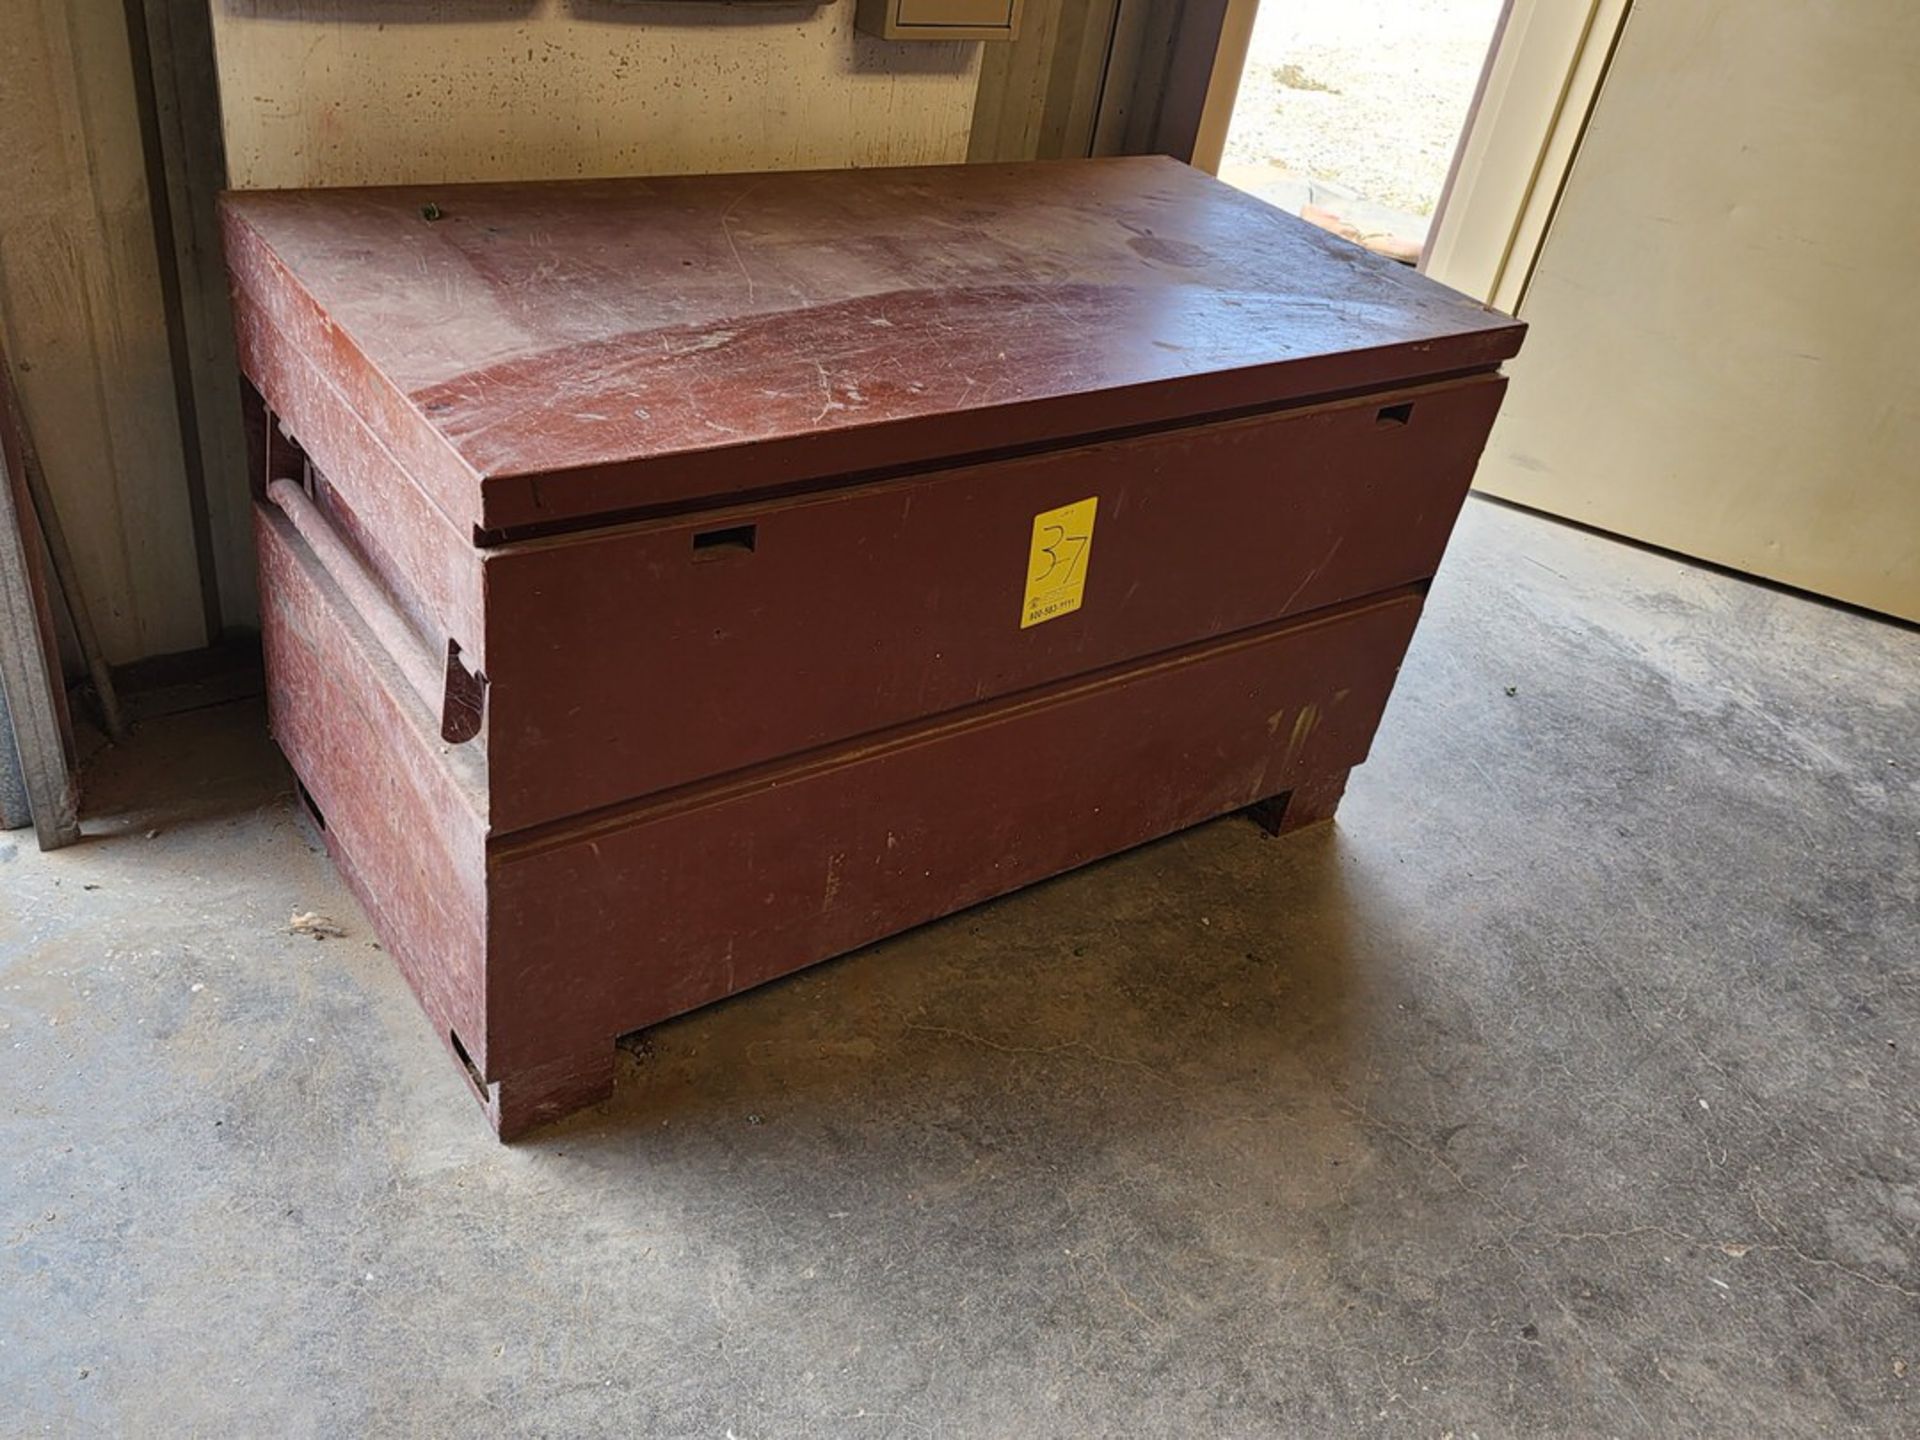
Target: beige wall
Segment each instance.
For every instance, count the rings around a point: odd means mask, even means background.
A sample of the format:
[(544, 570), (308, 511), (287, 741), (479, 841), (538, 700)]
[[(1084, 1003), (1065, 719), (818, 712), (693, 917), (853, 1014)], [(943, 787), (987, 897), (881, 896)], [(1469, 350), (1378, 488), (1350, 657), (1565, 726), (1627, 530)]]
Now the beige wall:
[(0, 326), (18, 376), (24, 407), (104, 645), (113, 661), (200, 647), (208, 639), (205, 629), (121, 0), (0, 0)]
[(420, 0), (404, 5), (368, 0), (214, 0), (231, 184), (244, 188), (948, 162), (964, 160), (979, 62), (978, 43), (881, 42), (853, 31), (854, 0), (819, 5), (640, 3), (607, 0)]
[(1519, 313), (1533, 326), (1480, 475), (1482, 488), (1583, 522), (1909, 619), (1920, 619), (1920, 279), (1920, 5), (1872, 0), (1837, 7), (1721, 0), (1639, 0), (1632, 10)]

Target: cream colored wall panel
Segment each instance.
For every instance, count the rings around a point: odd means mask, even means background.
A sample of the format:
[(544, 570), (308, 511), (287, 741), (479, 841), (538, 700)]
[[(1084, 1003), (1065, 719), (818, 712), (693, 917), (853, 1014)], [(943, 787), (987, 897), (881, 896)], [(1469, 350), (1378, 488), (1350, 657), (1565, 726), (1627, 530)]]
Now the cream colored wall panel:
[(1510, 312), (1519, 303), (1631, 1), (1624, 0), (1507, 0), (1481, 86), (1432, 227), (1421, 269), (1443, 282)]
[(965, 159), (979, 60), (978, 43), (888, 43), (853, 31), (854, 0), (809, 7), (615, 5), (599, 0), (532, 0), (524, 7), (482, 8), (457, 0), (397, 6), (380, 22), (368, 6), (343, 7), (335, 0), (216, 0), (215, 21), (231, 184), (251, 188), (950, 162)]
[(115, 662), (199, 647), (206, 636), (121, 0), (0, 0), (0, 32), (7, 48), (0, 81), (0, 324), (18, 374), (20, 392), (104, 647)]
[(1011, 43), (984, 46), (967, 156), (974, 163), (1083, 156), (1090, 152), (1118, 0), (1024, 0), (1018, 37)]
[(1630, 17), (1521, 310), (1533, 327), (1480, 475), (1483, 489), (1603, 528), (1889, 613), (1920, 620), (1920, 288), (1914, 274), (1920, 246), (1920, 6), (1890, 3), (1752, 5), (1731, 0), (1639, 0)]

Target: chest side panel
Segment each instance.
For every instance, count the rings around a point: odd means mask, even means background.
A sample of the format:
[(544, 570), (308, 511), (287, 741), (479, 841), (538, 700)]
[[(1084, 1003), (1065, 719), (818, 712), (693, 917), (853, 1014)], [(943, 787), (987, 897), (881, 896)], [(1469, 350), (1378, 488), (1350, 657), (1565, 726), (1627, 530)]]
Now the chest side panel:
[[(288, 269), (287, 262), (231, 203), (222, 212), (223, 245), (230, 278), (241, 369), (273, 406), (300, 430), (315, 432), (322, 423), (298, 406), (294, 385), (312, 386), (314, 376), (331, 389), (333, 406), (350, 414), (459, 532), (469, 537), (482, 520), (480, 479), (434, 424), (433, 416), (377, 367), (355, 335), (328, 306), (349, 307), (350, 296), (335, 292), (326, 302), (312, 295)], [(351, 288), (356, 273), (372, 288), (381, 284), (379, 251), (370, 245), (359, 259), (361, 268), (343, 267), (341, 285)], [(301, 376), (300, 366), (309, 367), (313, 376)]]
[(369, 424), (319, 363), (275, 328), (257, 309), (243, 304), (236, 310), (236, 332), (243, 371), (260, 391), (274, 417), (325, 479), (314, 487), (316, 501), (435, 654), (444, 652), (447, 640), (456, 640), (475, 668), (485, 667), (481, 560), (470, 537), (412, 482), (387, 440)]
[(280, 511), (265, 503), (254, 506), (270, 726), (323, 821), (327, 843), (446, 1043), (456, 1030), (484, 1065), (486, 1039), (484, 786), (471, 757), (450, 753), (437, 741), (432, 718), (393, 667), (328, 573)]

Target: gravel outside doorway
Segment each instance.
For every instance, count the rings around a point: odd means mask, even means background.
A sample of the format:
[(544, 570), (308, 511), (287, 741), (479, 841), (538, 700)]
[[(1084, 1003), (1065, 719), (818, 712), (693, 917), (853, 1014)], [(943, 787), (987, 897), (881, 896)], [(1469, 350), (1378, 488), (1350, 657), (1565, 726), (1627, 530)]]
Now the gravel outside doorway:
[(1265, 0), (1259, 10), (1220, 172), (1222, 178), (1297, 214), (1314, 209), (1358, 232), (1355, 238), (1385, 237), (1418, 251), (1438, 200), (1501, 9), (1502, 0)]

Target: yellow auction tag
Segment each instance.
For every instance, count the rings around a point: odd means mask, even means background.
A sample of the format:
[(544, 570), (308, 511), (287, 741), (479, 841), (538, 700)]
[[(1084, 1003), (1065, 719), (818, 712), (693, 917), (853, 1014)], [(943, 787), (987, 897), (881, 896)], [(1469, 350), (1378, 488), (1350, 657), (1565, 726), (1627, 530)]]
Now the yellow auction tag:
[(1034, 521), (1021, 625), (1023, 629), (1076, 611), (1081, 606), (1088, 570), (1098, 496), (1038, 514)]

